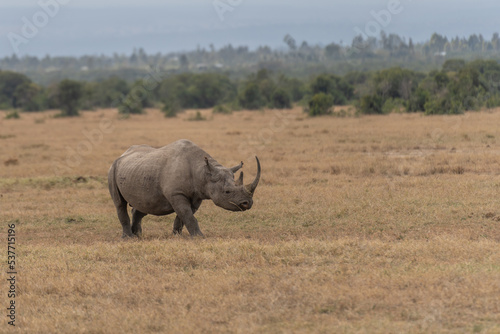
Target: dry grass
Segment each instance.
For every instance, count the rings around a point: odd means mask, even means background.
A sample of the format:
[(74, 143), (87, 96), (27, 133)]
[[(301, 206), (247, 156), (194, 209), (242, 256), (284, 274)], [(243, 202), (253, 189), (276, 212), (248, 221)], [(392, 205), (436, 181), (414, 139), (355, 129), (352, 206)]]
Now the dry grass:
[[(19, 274), (18, 317), (20, 333), (152, 333), (156, 332), (349, 333), (500, 332), (500, 212), (497, 199), (500, 188), (500, 111), (472, 113), (460, 116), (438, 117), (402, 114), (383, 116), (306, 118), (299, 109), (286, 112), (237, 112), (230, 115), (213, 115), (207, 110), (200, 111), (207, 121), (189, 122), (195, 111), (190, 111), (175, 119), (166, 119), (156, 110), (121, 121), (115, 110), (98, 110), (74, 119), (51, 118), (52, 112), (23, 114), (19, 120), (4, 120), (0, 111), (0, 239), (6, 241), (7, 223), (17, 221)], [(171, 236), (173, 216), (144, 218), (142, 241), (121, 241), (121, 228), (107, 190), (106, 174), (111, 162), (132, 144), (160, 146), (181, 138), (192, 139), (225, 165), (233, 165), (244, 159), (247, 179), (254, 178), (256, 153), (262, 162), (263, 173), (252, 210), (244, 213), (230, 213), (206, 202), (197, 214), (205, 239)], [(5, 308), (7, 284), (1, 284), (0, 291)], [(5, 263), (6, 252), (0, 253), (1, 263)], [(4, 319), (0, 332), (8, 330)]]

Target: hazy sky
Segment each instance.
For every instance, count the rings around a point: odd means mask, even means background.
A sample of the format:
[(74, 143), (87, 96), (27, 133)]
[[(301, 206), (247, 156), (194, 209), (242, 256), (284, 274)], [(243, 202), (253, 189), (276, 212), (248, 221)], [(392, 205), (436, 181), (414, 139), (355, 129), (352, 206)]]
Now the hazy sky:
[[(230, 43), (234, 45), (247, 45), (254, 48), (260, 45), (284, 46), (283, 38), (288, 32), (300, 43), (304, 40), (311, 44), (349, 43), (356, 34), (377, 35), (381, 29), (419, 41), (428, 39), (434, 31), (452, 37), (481, 33), (486, 38), (490, 38), (493, 32), (500, 31), (498, 24), (499, 2), (489, 0), (478, 2), (470, 0), (455, 1), (451, 0), (434, 1), (428, 0), (377, 0), (339, 1), (316, 0), (300, 1), (274, 0), (133, 0), (17, 0), (0, 2), (0, 57), (16, 53), (20, 55), (67, 55), (129, 53), (136, 47), (143, 47), (148, 53), (192, 50), (198, 46), (207, 48), (212, 43), (218, 48)], [(43, 11), (41, 4), (62, 3), (56, 10), (53, 6), (47, 6), (50, 16)]]
[[(167, 0), (169, 1), (161, 0), (105, 0), (66, 0), (65, 2), (74, 6), (91, 7), (121, 6), (163, 6), (187, 4), (190, 5), (200, 5), (213, 2), (213, 0)], [(9, 3), (5, 1), (0, 4), (0, 8), (12, 6), (14, 4), (17, 6), (32, 6), (37, 4), (38, 0), (16, 0)], [(271, 3), (282, 4), (290, 3), (290, 1), (284, 0), (244, 0), (240, 3), (247, 2), (265, 4)], [(313, 3), (330, 3), (333, 1), (319, 0), (312, 0)], [(227, 0), (223, 2), (229, 3)], [(235, 0), (234, 3), (239, 0)]]

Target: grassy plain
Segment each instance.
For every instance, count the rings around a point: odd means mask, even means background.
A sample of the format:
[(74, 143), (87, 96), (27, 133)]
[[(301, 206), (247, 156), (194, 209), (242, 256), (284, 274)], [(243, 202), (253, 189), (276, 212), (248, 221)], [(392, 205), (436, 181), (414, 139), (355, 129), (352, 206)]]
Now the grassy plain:
[[(17, 330), (24, 333), (447, 333), (500, 333), (500, 210), (497, 203), (500, 190), (500, 110), (445, 117), (431, 117), (418, 114), (395, 114), (384, 116), (306, 118), (299, 108), (290, 111), (238, 112), (231, 115), (214, 115), (204, 109), (205, 121), (188, 121), (194, 110), (169, 120), (156, 110), (121, 120), (115, 110), (86, 111), (80, 118), (52, 118), (53, 112), (22, 114), (20, 120), (4, 120), (0, 111), (0, 238), (4, 244), (0, 259), (5, 268), (7, 223), (16, 223), (18, 265)], [(263, 171), (252, 210), (233, 214), (205, 201), (197, 214), (205, 239), (171, 235), (173, 216), (160, 217), (146, 216), (143, 221), (143, 240), (125, 242), (107, 188), (106, 174), (111, 162), (132, 144), (164, 145), (180, 138), (192, 139), (224, 165), (233, 165), (244, 159), (247, 181), (255, 177), (255, 153), (260, 157)], [(7, 281), (0, 279), (0, 307), (7, 307)], [(6, 316), (1, 318), (0, 332), (7, 332)]]

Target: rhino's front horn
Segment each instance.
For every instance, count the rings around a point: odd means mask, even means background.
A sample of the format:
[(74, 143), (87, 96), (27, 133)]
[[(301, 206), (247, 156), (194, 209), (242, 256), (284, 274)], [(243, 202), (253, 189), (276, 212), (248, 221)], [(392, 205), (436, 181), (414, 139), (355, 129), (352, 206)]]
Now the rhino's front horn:
[(258, 157), (256, 156), (257, 165), (258, 169), (257, 174), (254, 180), (251, 184), (246, 185), (245, 188), (247, 191), (253, 195), (254, 192), (258, 184), (260, 179), (261, 169), (260, 163)]

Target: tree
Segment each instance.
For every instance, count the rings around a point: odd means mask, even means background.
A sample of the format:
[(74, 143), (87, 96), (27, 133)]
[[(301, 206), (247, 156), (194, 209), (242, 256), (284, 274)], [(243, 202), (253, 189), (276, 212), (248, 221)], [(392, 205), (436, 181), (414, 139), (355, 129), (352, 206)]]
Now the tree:
[(499, 32), (498, 34), (497, 32), (493, 34), (491, 42), (493, 50), (498, 51), (500, 50), (500, 41)]
[(180, 58), (180, 68), (182, 71), (186, 71), (189, 70), (189, 62), (187, 57), (184, 53)]
[(262, 108), (266, 103), (265, 99), (262, 95), (259, 86), (255, 82), (251, 81), (251, 82), (247, 83), (245, 87), (239, 97), (239, 102), (242, 107), (250, 110)]
[(66, 79), (60, 82), (58, 86), (58, 95), (59, 107), (61, 108), (63, 116), (77, 116), (78, 114), (79, 103), (81, 98), (83, 94), (82, 84), (80, 82)]
[[(350, 56), (353, 56), (357, 54), (359, 56), (364, 60), (367, 56), (371, 56), (371, 55), (376, 43), (376, 39), (374, 37), (370, 37), (369, 36), (367, 40), (364, 40), (363, 35), (361, 35), (361, 34), (354, 37), (351, 44), (351, 51)], [(385, 36), (382, 31), (382, 36)]]
[(192, 82), (188, 90), (192, 101), (192, 105), (185, 105), (185, 107), (204, 108), (208, 108), (213, 107), (218, 104), (227, 102), (236, 95), (236, 90), (234, 85), (230, 81), (228, 77), (224, 75), (215, 73), (207, 73), (205, 74), (199, 74), (192, 77)]
[(38, 111), (44, 108), (41, 101), (41, 88), (37, 85), (31, 82), (25, 82), (17, 87), (13, 95), (14, 101), (14, 107), (21, 108), (26, 111)]
[(442, 67), (443, 72), (457, 72), (465, 66), (465, 61), (462, 59), (448, 59), (450, 60), (446, 60)]
[(470, 35), (468, 40), (467, 43), (470, 50), (473, 51), (481, 50), (482, 48), (482, 37), (481, 35), (479, 36), (475, 34), (471, 35)]
[(327, 58), (332, 59), (340, 58), (342, 50), (340, 45), (333, 43), (331, 43), (325, 47), (325, 54)]
[(147, 84), (142, 80), (137, 80), (129, 92), (126, 97), (118, 107), (119, 112), (123, 114), (139, 114), (143, 113), (143, 108), (150, 107), (152, 106), (151, 97), (151, 92), (148, 88)]
[(291, 52), (292, 51), (296, 51), (297, 49), (296, 40), (289, 34), (288, 34), (284, 37), (284, 41), (288, 46)]
[(409, 52), (412, 56), (413, 55), (415, 50), (414, 51), (414, 46), (412, 38), (410, 38), (409, 41), (408, 46)]
[(0, 108), (10, 108), (15, 107), (15, 92), (18, 87), (22, 85), (30, 83), (31, 81), (29, 78), (22, 74), (17, 73), (9, 71), (0, 71)]
[(294, 78), (289, 78), (282, 74), (277, 78), (277, 86), (284, 89), (288, 93), (290, 97), (292, 102), (296, 102), (302, 99), (305, 93), (305, 84), (301, 80)]
[(444, 50), (444, 47), (445, 45), (448, 41), (446, 37), (438, 34), (436, 33), (434, 33), (431, 37), (430, 42), (429, 40), (429, 45), (432, 51), (436, 52), (440, 52)]
[(401, 67), (395, 67), (377, 72), (373, 77), (374, 88), (374, 92), (384, 98), (399, 98), (408, 99), (411, 94), (416, 87), (419, 79), (418, 75), (414, 72), (410, 70), (399, 68)]
[(313, 94), (324, 93), (330, 95), (333, 99), (333, 103), (338, 105), (342, 105), (346, 104), (348, 100), (352, 98), (354, 89), (347, 81), (340, 77), (333, 75), (329, 75), (323, 74), (316, 77), (311, 83), (311, 91)]

